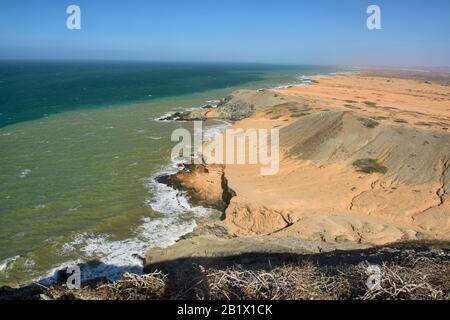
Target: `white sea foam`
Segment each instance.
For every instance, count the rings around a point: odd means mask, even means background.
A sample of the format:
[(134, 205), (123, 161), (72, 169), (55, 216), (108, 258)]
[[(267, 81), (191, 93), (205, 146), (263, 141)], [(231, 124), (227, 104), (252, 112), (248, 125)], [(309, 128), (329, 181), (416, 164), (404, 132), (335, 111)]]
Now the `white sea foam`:
[(222, 100), (207, 100), (206, 103), (215, 106), (213, 105), (218, 105), (221, 101)]
[(17, 255), (12, 257), (4, 259), (5, 260), (0, 261), (0, 272), (5, 272), (13, 266), (14, 264), (20, 257), (21, 256)]
[(353, 75), (359, 73), (356, 71), (343, 71), (341, 72), (332, 72), (328, 74), (332, 76), (348, 75)]
[(310, 85), (316, 80), (318, 80), (324, 77), (329, 76), (350, 75), (358, 73), (354, 71), (344, 71), (342, 72), (331, 72), (327, 74), (306, 75), (302, 75), (298, 76), (295, 78), (296, 80), (289, 83), (280, 85), (275, 87), (277, 89), (285, 89), (295, 87), (301, 87), (305, 86)]
[[(72, 265), (77, 265), (90, 260), (98, 260), (99, 263), (82, 265), (82, 281), (99, 277), (105, 277), (111, 280), (115, 280), (121, 277), (124, 272), (142, 273), (143, 269), (142, 261), (139, 257), (145, 255), (145, 252), (151, 248), (158, 247), (164, 248), (173, 244), (182, 236), (194, 230), (196, 226), (195, 218), (205, 217), (213, 213), (212, 209), (191, 206), (185, 193), (174, 189), (158, 181), (154, 177), (146, 180), (145, 184), (153, 194), (153, 198), (144, 202), (155, 211), (163, 215), (157, 218), (145, 217), (142, 224), (135, 232), (135, 236), (124, 240), (112, 240), (106, 235), (81, 234), (76, 236), (73, 241), (64, 245), (61, 253), (65, 253), (77, 251), (81, 253), (80, 259), (67, 262), (51, 271), (43, 282), (50, 283), (56, 281), (55, 272), (66, 268)], [(167, 174), (176, 172), (173, 162), (162, 174)], [(189, 213), (194, 217), (191, 219), (183, 219), (182, 215)]]
[[(76, 252), (80, 252), (80, 258), (72, 261), (69, 261), (51, 270), (48, 274), (41, 282), (49, 284), (57, 281), (56, 274), (57, 271), (66, 269), (70, 266), (77, 265), (81, 265), (81, 280), (84, 281), (95, 278), (101, 277), (105, 277), (111, 280), (116, 280), (122, 277), (125, 272), (130, 272), (138, 274), (143, 273), (143, 265), (140, 257), (144, 256), (146, 251), (151, 248), (158, 247), (164, 248), (175, 243), (181, 236), (194, 230), (196, 224), (194, 220), (184, 221), (178, 219), (179, 213), (172, 213), (159, 218), (153, 218), (147, 217), (143, 219), (143, 223), (136, 231), (134, 237), (122, 240), (111, 240), (108, 235), (81, 234), (76, 236), (73, 241), (64, 245), (60, 253)], [(84, 263), (87, 261), (94, 261), (95, 259), (96, 263)]]
[[(55, 275), (56, 271), (65, 269), (70, 266), (82, 264), (82, 281), (100, 277), (106, 277), (112, 280), (120, 278), (124, 272), (142, 273), (143, 269), (142, 261), (140, 257), (144, 255), (147, 250), (157, 247), (163, 248), (172, 245), (182, 236), (194, 230), (196, 226), (196, 219), (204, 219), (214, 213), (213, 209), (191, 206), (186, 192), (174, 189), (158, 181), (158, 176), (173, 174), (180, 170), (181, 163), (172, 159), (158, 174), (145, 180), (144, 185), (152, 193), (152, 197), (144, 202), (154, 211), (161, 213), (161, 217), (143, 217), (141, 225), (130, 238), (122, 240), (114, 240), (105, 234), (89, 234), (85, 233), (76, 235), (72, 240), (62, 246), (60, 254), (66, 254), (76, 252), (80, 254), (79, 258), (66, 262), (50, 271), (47, 277), (40, 280), (45, 283), (51, 283), (56, 280)], [(224, 122), (206, 129), (203, 134), (204, 140), (211, 140), (229, 126), (228, 122)], [(20, 256), (16, 256), (0, 262), (0, 271), (7, 271)], [(298, 80), (294, 85), (306, 85), (312, 82), (310, 77), (300, 76)], [(171, 111), (156, 119), (158, 122), (177, 111)], [(24, 177), (32, 171), (25, 168), (20, 175)], [(208, 104), (218, 104), (220, 100), (210, 100)], [(85, 263), (94, 259), (99, 262), (92, 264)], [(161, 139), (161, 137), (146, 137), (152, 139)], [(84, 135), (92, 135), (91, 132)]]
[(31, 169), (23, 169), (20, 174), (19, 177), (22, 178), (26, 178), (26, 177), (31, 171)]
[[(167, 120), (167, 118), (175, 114), (176, 113), (186, 111), (190, 112), (191, 111), (202, 108), (203, 107), (189, 107), (191, 108), (186, 108), (178, 109), (167, 112), (162, 115), (155, 118), (153, 120), (157, 122), (170, 122), (174, 120)], [(217, 107), (221, 100), (208, 100), (204, 102), (207, 103), (203, 106), (210, 105), (213, 107)]]
[[(143, 185), (152, 193), (152, 197), (144, 202), (148, 207), (162, 215), (158, 217), (143, 217), (141, 226), (135, 231), (134, 236), (123, 240), (112, 240), (108, 235), (102, 234), (98, 235), (82, 233), (76, 236), (69, 242), (63, 245), (60, 251), (61, 255), (76, 252), (80, 253), (79, 259), (69, 261), (51, 270), (46, 277), (39, 280), (46, 285), (56, 281), (56, 271), (63, 270), (72, 265), (81, 265), (81, 281), (102, 277), (112, 280), (120, 279), (124, 272), (143, 273), (142, 259), (138, 258), (144, 256), (147, 250), (157, 247), (164, 248), (173, 244), (182, 236), (194, 230), (197, 224), (195, 219), (204, 219), (215, 213), (215, 210), (198, 206), (191, 206), (186, 192), (174, 189), (158, 181), (158, 177), (173, 174), (180, 170), (181, 161), (176, 161), (172, 159), (159, 173), (145, 180)], [(212, 139), (230, 124), (224, 123), (204, 129), (204, 140)], [(87, 264), (85, 262), (94, 260), (98, 262)]]
[(154, 121), (159, 122), (169, 122), (172, 120), (165, 120), (170, 116), (171, 116), (176, 112), (178, 111), (169, 111), (171, 112), (167, 112), (160, 116), (153, 119)]
[(277, 86), (276, 89), (285, 89), (295, 87), (300, 87), (312, 84), (314, 79), (315, 79), (319, 76), (310, 76), (300, 75), (302, 76), (297, 76), (295, 81), (291, 82), (290, 83)]

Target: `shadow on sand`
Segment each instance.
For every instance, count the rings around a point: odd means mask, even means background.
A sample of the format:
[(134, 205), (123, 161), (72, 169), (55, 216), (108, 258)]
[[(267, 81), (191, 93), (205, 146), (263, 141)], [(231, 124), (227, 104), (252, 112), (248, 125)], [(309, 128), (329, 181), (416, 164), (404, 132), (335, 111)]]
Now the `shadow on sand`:
[[(312, 254), (256, 252), (218, 257), (189, 257), (152, 264), (147, 264), (144, 269), (145, 274), (160, 271), (167, 275), (166, 282), (169, 291), (186, 290), (179, 295), (171, 296), (171, 298), (209, 298), (208, 281), (205, 277), (204, 269), (217, 269), (221, 270), (238, 265), (246, 270), (256, 271), (260, 270), (269, 271), (288, 264), (297, 265), (308, 262), (320, 267), (335, 270), (339, 267), (352, 266), (365, 262), (372, 264), (391, 263), (401, 264), (411, 257), (429, 257), (439, 261), (450, 261), (450, 242), (426, 241), (411, 242), (399, 243), (360, 250), (340, 251)], [(57, 271), (52, 277), (36, 283), (18, 288), (0, 287), (0, 300), (35, 299), (40, 299), (46, 288), (43, 284), (51, 279), (55, 281), (55, 285), (65, 284), (68, 276), (65, 269)], [(136, 271), (136, 266), (122, 266), (106, 265), (99, 261), (91, 261), (80, 265), (81, 273), (90, 272), (95, 268), (114, 270), (118, 275)], [(105, 278), (98, 278), (82, 282), (82, 287), (97, 288), (102, 284), (109, 281)], [(196, 285), (196, 292), (188, 292)], [(65, 298), (70, 299), (74, 297), (69, 294)], [(200, 291), (202, 296), (197, 296)]]

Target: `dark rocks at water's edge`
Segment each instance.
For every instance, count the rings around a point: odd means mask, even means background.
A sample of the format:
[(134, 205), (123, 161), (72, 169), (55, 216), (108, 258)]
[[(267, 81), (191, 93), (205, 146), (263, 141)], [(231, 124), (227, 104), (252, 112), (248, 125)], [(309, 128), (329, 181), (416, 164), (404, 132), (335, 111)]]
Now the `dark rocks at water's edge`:
[(241, 120), (249, 117), (253, 114), (255, 109), (253, 105), (242, 101), (236, 102), (231, 101), (231, 98), (229, 98), (218, 106), (219, 110), (218, 117), (222, 119), (228, 120), (235, 121)]
[(196, 110), (198, 112), (190, 111), (176, 112), (166, 116), (158, 119), (160, 121), (201, 121), (206, 120), (206, 118), (205, 114)]
[(157, 120), (161, 121), (203, 121), (207, 119), (207, 115), (206, 114), (212, 109), (217, 108), (217, 105), (210, 104), (206, 104), (202, 106), (201, 107), (189, 110), (175, 112), (168, 115), (162, 117)]
[(181, 119), (185, 117), (187, 112), (175, 112), (173, 113), (163, 117), (156, 119), (159, 121), (181, 121)]
[(190, 203), (194, 206), (201, 206), (218, 210), (223, 213), (229, 205), (231, 198), (235, 196), (235, 192), (228, 187), (228, 182), (224, 174), (223, 167), (219, 165), (212, 166), (208, 166), (204, 164), (184, 164), (178, 173), (162, 175), (156, 178), (157, 182), (164, 184), (170, 187), (187, 193)]
[(201, 107), (190, 110), (176, 112), (158, 119), (161, 121), (203, 121), (207, 119), (219, 119), (231, 121), (238, 121), (249, 117), (258, 109), (267, 105), (275, 105), (282, 102), (282, 99), (269, 90), (261, 89), (259, 90), (239, 90), (220, 100), (215, 104), (210, 103), (206, 104)]

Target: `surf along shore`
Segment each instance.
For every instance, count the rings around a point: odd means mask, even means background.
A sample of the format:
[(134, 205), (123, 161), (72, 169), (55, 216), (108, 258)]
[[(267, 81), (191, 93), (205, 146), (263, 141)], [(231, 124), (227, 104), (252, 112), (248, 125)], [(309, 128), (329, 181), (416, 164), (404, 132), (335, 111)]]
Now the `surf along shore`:
[[(219, 118), (233, 121), (233, 129), (266, 128), (280, 128), (280, 170), (276, 175), (262, 176), (258, 165), (189, 165), (182, 171), (168, 179), (170, 185), (187, 190), (195, 203), (218, 208), (224, 211), (224, 221), (215, 224), (231, 238), (250, 237), (266, 243), (269, 238), (289, 238), (306, 241), (317, 241), (318, 246), (356, 247), (378, 245), (407, 240), (450, 240), (450, 205), (448, 198), (450, 178), (450, 88), (447, 83), (434, 83), (406, 74), (404, 78), (380, 76), (373, 71), (355, 75), (322, 77), (313, 85), (256, 91), (240, 90), (225, 98), (214, 110), (198, 110), (185, 116), (183, 120), (192, 119)], [(149, 252), (147, 262), (169, 258), (177, 246), (184, 246), (182, 240), (174, 246), (157, 253)], [(215, 254), (216, 247), (211, 238), (206, 245)]]
[[(447, 274), (450, 267), (450, 204), (448, 194), (450, 187), (450, 74), (445, 72), (424, 72), (413, 70), (373, 69), (350, 75), (338, 75), (314, 79), (310, 85), (258, 90), (239, 90), (220, 101), (216, 107), (210, 106), (166, 116), (166, 121), (186, 121), (216, 119), (229, 121), (234, 129), (280, 129), (280, 168), (277, 174), (269, 176), (260, 175), (260, 165), (224, 165), (186, 164), (179, 173), (159, 178), (170, 186), (187, 192), (192, 204), (215, 208), (223, 213), (222, 220), (203, 224), (168, 248), (148, 250), (144, 262), (146, 274), (139, 279), (147, 291), (142, 298), (238, 298), (235, 288), (226, 290), (213, 282), (230, 277), (240, 279), (250, 270), (277, 270), (282, 273), (287, 270), (276, 269), (292, 262), (307, 261), (324, 266), (352, 265), (364, 283), (365, 269), (358, 269), (361, 263), (380, 263), (383, 268), (386, 261), (406, 266), (406, 259), (430, 259), (430, 273)], [(96, 288), (79, 293), (70, 293), (69, 298), (111, 298), (111, 291)], [(441, 289), (431, 288), (428, 293), (433, 298), (448, 298), (449, 281), (448, 276)], [(241, 298), (289, 298), (286, 294), (258, 296), (257, 291), (267, 292), (261, 287), (252, 294), (246, 292)], [(310, 296), (312, 290), (303, 290), (309, 293), (291, 298), (340, 298), (339, 294)], [(66, 297), (67, 293), (59, 287), (45, 292), (52, 298)], [(318, 272), (302, 265), (300, 273), (306, 278)], [(134, 275), (126, 275), (121, 289), (135, 281)], [(191, 287), (187, 279), (204, 279)], [(130, 298), (125, 294), (115, 286), (120, 298)], [(442, 269), (431, 269), (436, 264), (442, 265)]]

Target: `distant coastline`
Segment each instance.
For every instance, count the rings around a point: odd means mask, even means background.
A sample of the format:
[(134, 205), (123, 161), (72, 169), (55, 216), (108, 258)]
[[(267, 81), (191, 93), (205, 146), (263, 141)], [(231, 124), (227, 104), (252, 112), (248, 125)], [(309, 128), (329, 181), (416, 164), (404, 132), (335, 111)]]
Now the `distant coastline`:
[[(298, 257), (307, 257), (317, 262), (319, 267), (309, 275), (321, 277), (330, 269), (341, 268), (341, 277), (359, 277), (359, 268), (367, 262), (359, 252), (365, 252), (374, 262), (385, 259), (396, 269), (402, 254), (384, 257), (385, 252), (403, 252), (401, 248), (408, 248), (409, 256), (436, 262), (443, 267), (433, 271), (436, 277), (441, 277), (449, 260), (448, 215), (447, 181), (450, 140), (450, 117), (445, 94), (448, 86), (413, 77), (387, 77), (364, 71), (360, 73), (322, 77), (308, 85), (281, 87), (256, 90), (239, 90), (213, 104), (209, 102), (197, 108), (165, 115), (162, 125), (169, 126), (173, 123), (188, 123), (194, 120), (226, 120), (235, 128), (266, 126), (281, 127), (281, 144), (284, 150), (282, 170), (278, 176), (259, 178), (257, 168), (214, 165), (185, 165), (170, 162), (164, 171), (157, 171), (149, 181), (162, 198), (154, 197), (149, 204), (157, 211), (172, 213), (182, 207), (201, 211), (215, 210), (217, 214), (211, 219), (209, 214), (198, 224), (193, 224), (166, 246), (146, 245), (147, 251), (143, 260), (145, 276), (125, 274), (120, 283), (139, 277), (165, 282), (156, 271), (166, 275), (180, 286), (186, 286), (191, 280), (178, 276), (179, 272), (195, 273), (197, 263), (201, 263), (201, 276), (213, 277), (216, 271), (225, 276), (234, 272), (234, 267), (256, 269), (268, 263), (260, 258), (270, 256), (279, 273), (286, 267), (304, 273), (307, 268)], [(415, 134), (409, 140), (419, 139), (422, 143), (408, 145), (407, 153), (415, 151), (415, 157), (409, 157), (409, 168), (424, 162), (429, 166), (420, 168), (420, 174), (396, 165), (396, 152), (403, 152), (400, 141), (410, 134)], [(322, 140), (308, 147), (308, 136), (318, 134), (325, 139), (341, 139), (341, 151), (326, 151), (331, 145)], [(408, 273), (398, 275), (405, 278), (416, 273), (429, 274), (428, 265), (407, 265)], [(429, 293), (410, 293), (412, 298), (427, 294), (441, 296), (446, 289), (427, 283)], [(4, 291), (11, 295), (32, 295), (43, 290), (28, 286), (16, 291)], [(51, 285), (51, 291), (43, 291), (55, 298), (66, 293), (66, 289)], [(382, 207), (377, 198), (387, 184), (391, 190), (383, 198), (390, 206)], [(398, 147), (387, 154), (377, 149), (396, 142), (400, 138)], [(108, 297), (105, 291), (90, 289), (88, 296)], [(221, 133), (222, 128), (211, 126), (210, 138)], [(347, 258), (333, 262), (334, 251)], [(427, 110), (421, 109), (422, 98), (430, 102)], [(361, 147), (355, 137), (371, 141)], [(340, 295), (345, 293), (323, 291), (324, 296)], [(376, 139), (383, 139), (383, 134), (388, 134), (389, 139), (378, 145)], [(422, 94), (419, 99), (410, 92), (411, 88)], [(380, 94), (387, 82), (391, 91)], [(82, 299), (87, 292), (83, 289), (76, 294)], [(369, 149), (373, 143), (380, 157)], [(432, 148), (434, 152), (422, 152), (422, 148)], [(343, 281), (330, 274), (332, 281)], [(167, 297), (178, 293), (166, 291)], [(377, 203), (376, 212), (369, 206)], [(309, 202), (301, 202), (303, 194)], [(89, 264), (81, 264), (86, 272)], [(383, 294), (392, 294), (387, 287)], [(399, 158), (404, 164), (405, 158), (402, 154)], [(353, 142), (345, 144), (350, 136)], [(411, 220), (411, 210), (422, 210), (412, 214)], [(430, 157), (425, 162), (420, 157)], [(174, 206), (169, 205), (173, 196)], [(390, 184), (379, 182), (392, 180)], [(307, 290), (301, 294), (312, 294)], [(151, 295), (145, 298), (159, 298)]]
[[(144, 89), (146, 101), (137, 103), (131, 102), (106, 108), (98, 105), (69, 111), (55, 109), (55, 113), (0, 128), (0, 145), (6, 153), (0, 161), (0, 172), (3, 178), (0, 197), (6, 199), (0, 210), (0, 230), (4, 237), (0, 242), (1, 284), (19, 284), (44, 277), (51, 280), (57, 270), (68, 264), (98, 259), (102, 262), (99, 266), (86, 264), (85, 279), (108, 274), (113, 278), (119, 277), (126, 269), (136, 271), (143, 267), (139, 255), (143, 255), (148, 246), (171, 244), (183, 234), (192, 230), (196, 217), (189, 214), (191, 205), (182, 199), (184, 206), (176, 207), (178, 193), (151, 180), (171, 167), (169, 156), (171, 146), (170, 133), (179, 123), (160, 123), (153, 120), (172, 110), (176, 112), (215, 103), (211, 100), (222, 98), (237, 88), (269, 88), (296, 81), (301, 74), (317, 74), (323, 71), (334, 72), (335, 68), (274, 69), (258, 70), (253, 66), (242, 70), (229, 70), (224, 76), (213, 70), (192, 71), (199, 73), (200, 89), (195, 93), (178, 95), (177, 86), (166, 85), (177, 96), (161, 98), (152, 90)], [(41, 86), (69, 85), (70, 81), (59, 82), (59, 78), (71, 80), (76, 70), (72, 65), (67, 74), (62, 73), (57, 77), (42, 78)], [(79, 86), (71, 89), (81, 100), (72, 100), (61, 92), (61, 98), (82, 105), (91, 98), (83, 95), (83, 76), (81, 72)], [(117, 83), (107, 77), (111, 70), (99, 78), (111, 81), (103, 90), (95, 85), (93, 89), (108, 95), (111, 85), (119, 85), (124, 81), (133, 84), (127, 77)], [(209, 77), (215, 77), (223, 88), (201, 91), (204, 84), (210, 86)], [(171, 208), (152, 203), (156, 196), (162, 204), (164, 197), (174, 196)], [(13, 225), (9, 223), (16, 212), (26, 217)], [(36, 225), (45, 226), (46, 233), (36, 234)], [(39, 68), (50, 75), (59, 70), (46, 70), (44, 65)], [(34, 184), (46, 181), (44, 188), (33, 188)], [(27, 237), (31, 234), (37, 241), (27, 244)], [(59, 96), (55, 101), (47, 100), (46, 104), (56, 106)], [(46, 95), (45, 89), (34, 103), (41, 103), (40, 98)], [(91, 74), (100, 76), (94, 64)], [(49, 257), (48, 246), (54, 247), (54, 253)], [(135, 64), (129, 74), (134, 74), (139, 64)], [(115, 95), (107, 98), (112, 99), (122, 91), (116, 90)], [(22, 246), (15, 246), (23, 236)], [(173, 217), (168, 211), (172, 210), (177, 213)], [(199, 213), (198, 218), (203, 221), (203, 214)], [(185, 83), (190, 85), (191, 80), (184, 79)], [(57, 227), (64, 226), (64, 233)], [(85, 222), (80, 227), (78, 220)], [(152, 205), (163, 210), (152, 209)], [(244, 82), (256, 78), (256, 81)], [(152, 97), (146, 96), (151, 91)]]
[[(448, 202), (446, 196), (442, 197), (447, 187), (442, 177), (448, 175), (450, 142), (450, 128), (447, 91), (448, 85), (440, 83), (441, 74), (429, 74), (427, 80), (401, 71), (389, 70), (393, 77), (387, 77), (386, 70), (363, 70), (358, 74), (343, 74), (322, 78), (308, 86), (284, 86), (273, 89), (251, 91), (239, 90), (219, 103), (219, 112), (201, 109), (174, 116), (171, 120), (188, 121), (220, 117), (233, 122), (233, 128), (243, 129), (261, 126), (282, 127), (281, 143), (285, 151), (283, 169), (279, 176), (261, 178), (252, 166), (231, 166), (191, 165), (169, 178), (169, 184), (188, 191), (196, 202), (220, 208), (226, 194), (233, 194), (225, 205), (223, 222), (205, 226), (171, 248), (148, 253), (146, 262), (151, 265), (188, 256), (193, 242), (200, 241), (196, 245), (205, 246), (204, 251), (207, 256), (233, 254), (234, 245), (223, 252), (223, 243), (214, 237), (215, 230), (222, 229), (225, 237), (253, 237), (260, 239), (274, 235), (279, 239), (290, 238), (316, 242), (316, 246), (326, 248), (332, 244), (347, 250), (408, 240), (412, 241), (424, 239), (448, 241)], [(390, 148), (395, 135), (389, 131), (400, 132), (399, 142), (410, 134), (423, 137), (427, 148), (434, 148), (431, 157), (419, 143), (402, 152), (400, 147)], [(328, 140), (336, 136), (342, 141), (342, 151), (325, 149), (335, 146), (319, 140), (310, 145), (300, 141), (310, 134), (324, 135)], [(368, 134), (366, 140), (378, 146), (372, 152), (366, 142), (346, 142), (353, 134), (352, 129), (360, 135)], [(405, 162), (403, 153), (412, 152), (408, 173), (396, 161)], [(406, 191), (420, 184), (414, 192), (421, 200), (415, 203)], [(428, 162), (428, 167), (420, 167), (420, 177), (414, 173), (415, 167)], [(334, 191), (325, 188), (334, 181), (350, 189), (329, 185)], [(385, 192), (392, 194), (389, 198), (377, 199)], [(388, 134), (391, 138), (378, 142), (383, 134)], [(393, 188), (384, 192), (384, 181)], [(296, 176), (296, 183), (288, 183), (291, 176)], [(422, 107), (424, 98), (429, 103), (427, 108)], [(288, 245), (287, 250), (295, 250), (295, 245)], [(305, 154), (305, 149), (308, 161), (301, 161)], [(431, 146), (429, 138), (437, 139)], [(434, 196), (435, 187), (438, 191), (439, 197)], [(421, 92), (420, 97), (410, 92)], [(383, 90), (388, 83), (390, 91)], [(317, 129), (308, 126), (314, 122)], [(390, 201), (388, 207), (381, 204)], [(402, 195), (395, 192), (402, 189)], [(322, 175), (327, 182), (320, 180)], [(305, 195), (304, 202), (300, 200)]]

